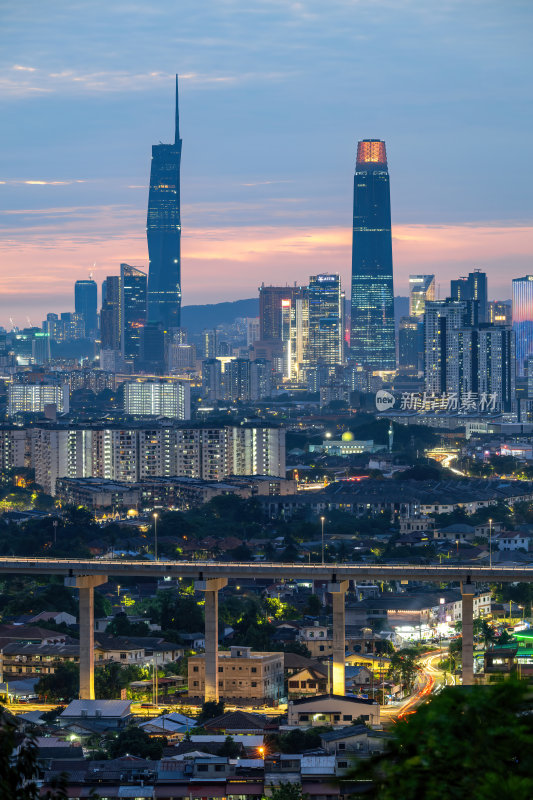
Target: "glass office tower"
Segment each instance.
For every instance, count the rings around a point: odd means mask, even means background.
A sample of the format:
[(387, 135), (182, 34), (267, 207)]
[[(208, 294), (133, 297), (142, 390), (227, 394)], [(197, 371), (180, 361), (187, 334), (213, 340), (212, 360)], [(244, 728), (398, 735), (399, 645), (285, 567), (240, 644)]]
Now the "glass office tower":
[(89, 338), (94, 338), (97, 331), (97, 285), (95, 281), (91, 279), (79, 280), (75, 282), (75, 313), (83, 315), (85, 326), (85, 335)]
[(533, 275), (527, 275), (521, 278), (512, 279), (512, 313), (513, 329), (515, 331), (516, 377), (525, 377), (525, 365), (527, 357), (533, 354)]
[(138, 360), (141, 356), (142, 335), (146, 320), (147, 304), (147, 274), (136, 267), (121, 263), (120, 291), (121, 289), (120, 305), (121, 346), (123, 355), (126, 360)]
[(344, 332), (343, 317), (344, 295), (341, 289), (341, 283), (339, 274), (321, 274), (314, 276), (310, 276), (307, 294), (308, 300), (308, 324), (307, 365), (312, 366), (323, 364), (331, 367), (343, 363), (344, 349)]
[(354, 206), (353, 229), (351, 317), (351, 343), (352, 357), (359, 363), (365, 364), (375, 371), (390, 371), (396, 369), (391, 228), (390, 191), (385, 142), (378, 140), (363, 140), (358, 143), (357, 157), (354, 184)]
[(152, 155), (147, 219), (147, 237), (149, 257), (148, 296), (148, 322), (159, 323), (164, 330), (180, 326), (181, 306), (181, 256), (180, 251), (181, 229), (180, 204), (180, 167), (182, 142), (179, 135), (178, 80), (176, 75), (175, 140), (173, 144), (160, 144), (152, 147)]

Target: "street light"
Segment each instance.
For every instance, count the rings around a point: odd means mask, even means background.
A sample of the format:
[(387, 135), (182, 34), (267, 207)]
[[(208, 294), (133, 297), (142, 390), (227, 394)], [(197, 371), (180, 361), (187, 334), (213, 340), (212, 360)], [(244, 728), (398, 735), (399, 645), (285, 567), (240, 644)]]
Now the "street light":
[(324, 557), (324, 526), (325, 518), (326, 517), (322, 516), (320, 517), (321, 523), (321, 531), (322, 551), (322, 564), (323, 566), (325, 562)]
[(491, 568), (492, 566), (492, 519), (489, 519), (489, 564)]
[(154, 522), (154, 528), (155, 548), (154, 546), (155, 561), (158, 561), (158, 555), (157, 534), (157, 526), (158, 514), (157, 512), (153, 514)]

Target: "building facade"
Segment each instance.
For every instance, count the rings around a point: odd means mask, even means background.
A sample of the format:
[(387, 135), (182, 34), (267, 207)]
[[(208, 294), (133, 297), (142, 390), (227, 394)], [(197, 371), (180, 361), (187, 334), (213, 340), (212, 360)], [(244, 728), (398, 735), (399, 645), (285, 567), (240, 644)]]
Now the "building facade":
[(391, 371), (396, 369), (392, 248), (389, 176), (386, 153), (385, 142), (378, 140), (363, 140), (358, 143), (356, 167), (354, 181), (354, 203), (353, 226), (351, 315), (351, 349), (354, 360), (367, 365), (375, 371)]
[(95, 338), (97, 331), (97, 284), (93, 279), (79, 280), (75, 282), (75, 314), (82, 314), (85, 324), (86, 337)]
[[(257, 702), (270, 702), (279, 700), (284, 694), (284, 654), (280, 652), (252, 652), (251, 647), (232, 646), (229, 652), (218, 652), (218, 677), (219, 697), (223, 700), (249, 700)], [(205, 655), (199, 655), (188, 658), (188, 675), (189, 697), (203, 699), (205, 686)]]
[(186, 381), (175, 381), (169, 382), (155, 381), (133, 382), (124, 383), (124, 410), (127, 415), (138, 416), (160, 416), (184, 420), (190, 420), (190, 384)]
[(533, 275), (527, 275), (521, 278), (513, 279), (512, 284), (512, 318), (516, 344), (516, 377), (525, 377), (526, 360), (529, 355), (533, 355)]

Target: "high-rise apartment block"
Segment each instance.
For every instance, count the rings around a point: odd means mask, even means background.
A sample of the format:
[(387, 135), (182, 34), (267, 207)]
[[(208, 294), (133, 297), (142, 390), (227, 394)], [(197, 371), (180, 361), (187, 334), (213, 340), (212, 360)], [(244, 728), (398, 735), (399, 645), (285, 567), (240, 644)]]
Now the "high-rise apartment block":
[(100, 334), (101, 348), (107, 350), (120, 350), (120, 304), (121, 296), (119, 276), (108, 276), (102, 286), (102, 304), (100, 316)]
[(294, 286), (267, 286), (264, 283), (259, 289), (259, 309), (260, 341), (276, 340), (281, 341), (282, 337), (282, 302), (288, 300), (292, 301), (295, 296), (301, 291), (300, 287)]
[(515, 333), (516, 351), (516, 371), (517, 377), (524, 377), (526, 373), (526, 360), (528, 356), (533, 355), (533, 274), (512, 280), (512, 322)]
[(465, 276), (451, 281), (451, 300), (467, 302), (472, 324), (481, 324), (487, 322), (488, 301), (487, 292), (487, 274), (477, 269)]
[(352, 356), (355, 361), (368, 366), (374, 371), (393, 371), (396, 367), (391, 220), (389, 178), (385, 142), (378, 140), (363, 140), (358, 143), (354, 188), (351, 313), (351, 344)]
[(425, 387), (427, 392), (431, 393), (440, 394), (452, 391), (458, 391), (459, 381), (459, 343), (458, 338), (453, 336), (453, 332), (463, 327), (467, 307), (465, 302), (449, 301), (437, 301), (426, 303), (424, 321), (425, 351)]
[(184, 420), (190, 420), (190, 384), (186, 381), (129, 381), (124, 384), (124, 411), (127, 415), (138, 416), (156, 416)]
[[(471, 324), (471, 301), (446, 300), (426, 304), (425, 321), (425, 389), (429, 394), (455, 394), (459, 409), (462, 397), (471, 398), (476, 400), (491, 395), (495, 400), (490, 405), (493, 411), (512, 411), (515, 395), (515, 342), (513, 330), (501, 325)], [(485, 409), (489, 406), (485, 401)]]
[(285, 429), (254, 426), (199, 427), (183, 428), (166, 426), (109, 428), (75, 426), (69, 427), (47, 426), (27, 429), (27, 434), (31, 442), (30, 464), (35, 470), (36, 480), (47, 493), (55, 494), (57, 478), (64, 477), (78, 478), (97, 477), (119, 481), (134, 482), (162, 476), (185, 476), (207, 480), (221, 480), (230, 475), (273, 475), (285, 478)]
[(512, 308), (511, 303), (499, 301), (489, 301), (488, 304), (487, 321), (492, 325), (501, 325), (512, 326)]
[(69, 389), (67, 384), (63, 385), (39, 383), (13, 383), (8, 386), (8, 416), (13, 416), (19, 413), (43, 413), (46, 406), (55, 406), (58, 412), (69, 412)]
[(180, 169), (182, 146), (179, 129), (178, 79), (176, 75), (175, 139), (173, 144), (160, 144), (152, 146), (152, 154), (147, 219), (147, 235), (149, 258), (148, 293), (148, 322), (160, 324), (164, 330), (180, 326), (181, 308), (181, 222), (180, 195)]
[(26, 429), (18, 427), (12, 427), (2, 426), (0, 429), (0, 472), (6, 473), (15, 468), (26, 466), (26, 458), (28, 438)]
[(401, 317), (399, 324), (399, 330), (398, 339), (399, 355), (398, 364), (400, 374), (406, 376), (417, 377), (419, 366), (419, 359), (420, 321), (419, 317), (415, 316), (409, 317)]
[(217, 341), (217, 334), (216, 330), (210, 329), (204, 329), (202, 332), (202, 345), (203, 355), (205, 359), (216, 358), (218, 354)]
[(281, 299), (281, 329), (283, 345), (283, 377), (287, 380), (301, 381), (304, 369), (308, 362), (309, 356), (309, 288), (300, 287), (298, 291), (293, 293), (292, 298)]
[(435, 275), (409, 275), (409, 317), (423, 317), (426, 302), (430, 302), (435, 300)]

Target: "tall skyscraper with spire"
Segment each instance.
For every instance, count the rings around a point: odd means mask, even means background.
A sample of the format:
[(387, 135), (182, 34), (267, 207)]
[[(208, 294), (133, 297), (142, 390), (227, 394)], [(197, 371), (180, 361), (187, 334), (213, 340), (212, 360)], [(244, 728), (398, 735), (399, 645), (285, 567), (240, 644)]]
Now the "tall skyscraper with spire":
[(181, 306), (181, 260), (180, 169), (182, 142), (180, 138), (179, 126), (178, 77), (176, 76), (175, 138), (173, 144), (160, 144), (152, 146), (152, 154), (147, 222), (147, 236), (149, 259), (148, 292), (148, 305), (147, 322), (161, 325), (164, 330), (180, 326)]
[(371, 139), (358, 142), (354, 187), (351, 316), (351, 348), (353, 358), (359, 363), (367, 364), (373, 371), (390, 371), (396, 369), (391, 221), (389, 178), (385, 142)]

